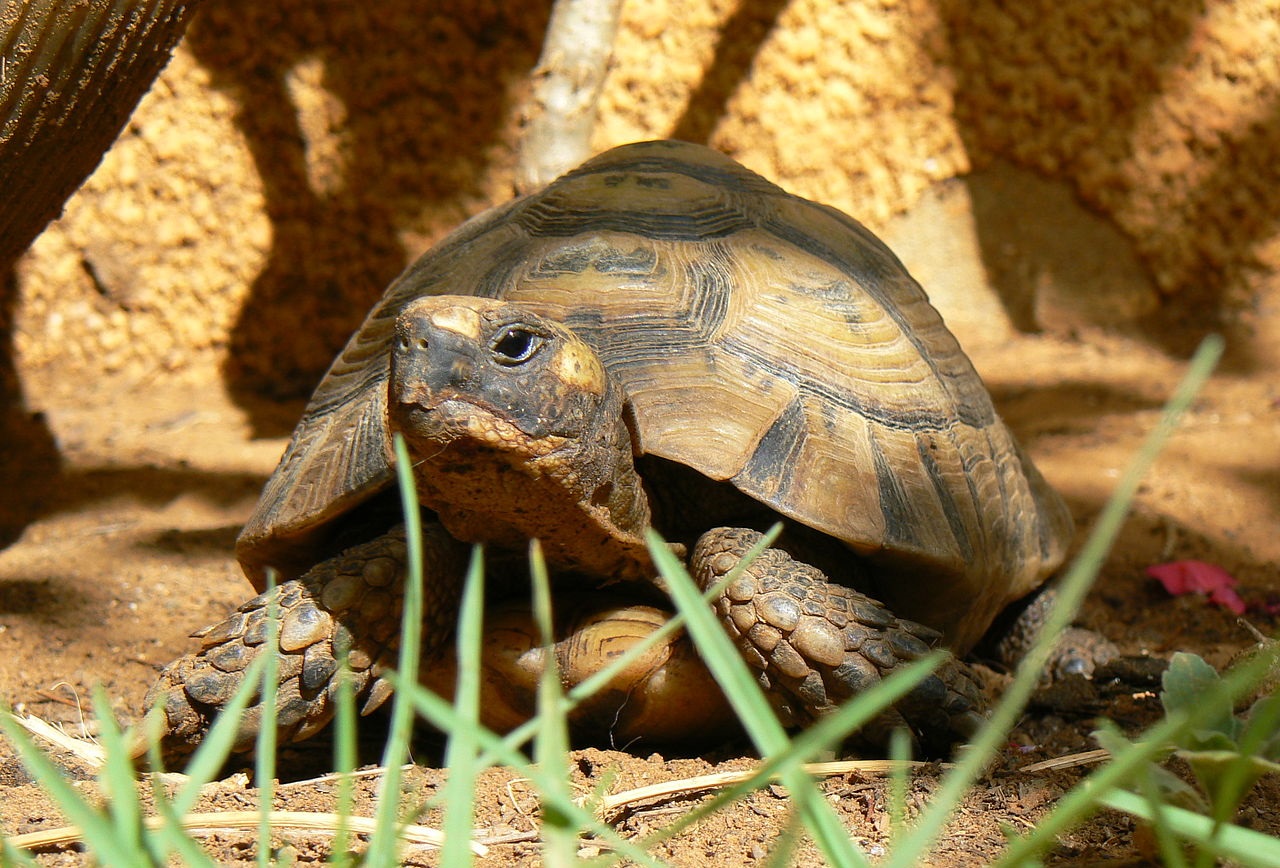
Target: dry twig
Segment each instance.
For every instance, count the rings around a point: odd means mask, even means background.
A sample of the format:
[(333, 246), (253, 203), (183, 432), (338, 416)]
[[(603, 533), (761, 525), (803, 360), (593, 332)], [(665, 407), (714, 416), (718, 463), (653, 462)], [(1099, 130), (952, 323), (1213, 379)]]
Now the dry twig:
[[(340, 825), (350, 832), (369, 835), (374, 833), (376, 827), (374, 818), (349, 816), (343, 817), (333, 813), (272, 811), (267, 814), (272, 829), (296, 829), (326, 834), (335, 834)], [(229, 811), (225, 812), (187, 814), (178, 821), (182, 828), (195, 834), (209, 834), (230, 829), (256, 833), (262, 814), (257, 811)], [(9, 837), (9, 843), (21, 849), (35, 849), (79, 841), (82, 833), (78, 827), (70, 825)], [(418, 825), (409, 825), (400, 830), (401, 837), (408, 843), (438, 847), (444, 842), (443, 833), (436, 829)], [(161, 828), (165, 821), (159, 817), (149, 817), (144, 821), (149, 829), (155, 830)], [(472, 842), (471, 849), (476, 855), (487, 856), (488, 848), (477, 842)]]
[[(635, 803), (729, 786), (749, 779), (756, 773), (753, 769), (704, 775), (673, 781), (662, 782), (603, 797), (599, 803), (600, 816), (604, 817)], [(802, 767), (807, 773), (817, 776), (832, 776), (854, 772), (868, 774), (887, 774), (897, 765), (895, 760), (853, 760), (806, 764)], [(919, 768), (936, 765), (945, 769), (951, 765), (919, 762), (908, 762), (907, 768)]]
[(532, 73), (533, 87), (530, 101), (524, 112), (525, 128), (517, 169), (517, 188), (521, 194), (536, 191), (592, 155), (590, 140), (595, 125), (597, 100), (605, 77), (620, 16), (622, 0), (555, 0), (540, 60)]

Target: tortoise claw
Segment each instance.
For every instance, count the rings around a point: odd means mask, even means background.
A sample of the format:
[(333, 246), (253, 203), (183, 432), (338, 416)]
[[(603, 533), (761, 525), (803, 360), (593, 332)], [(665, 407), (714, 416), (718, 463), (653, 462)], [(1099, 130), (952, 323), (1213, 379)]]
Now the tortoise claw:
[[(379, 677), (383, 663), (398, 651), (403, 582), (383, 575), (390, 569), (402, 577), (406, 555), (403, 529), (397, 528), (367, 543), (356, 546), (242, 605), (231, 617), (198, 633), (202, 647), (165, 667), (146, 698), (147, 707), (159, 704), (165, 720), (160, 749), (165, 759), (178, 759), (192, 752), (242, 685), (246, 669), (267, 647), (269, 613), (274, 609), (279, 619), (278, 686), (275, 713), (280, 744), (305, 738), (322, 728), (334, 716), (339, 656), (346, 654), (356, 696), (365, 698), (365, 712), (382, 704), (390, 693), (390, 685)], [(428, 593), (425, 655), (434, 654), (449, 634), (438, 626), (452, 617), (466, 551), (442, 531), (425, 533), (427, 561), (435, 572)], [(258, 690), (240, 721), (233, 751), (251, 748), (265, 716)]]

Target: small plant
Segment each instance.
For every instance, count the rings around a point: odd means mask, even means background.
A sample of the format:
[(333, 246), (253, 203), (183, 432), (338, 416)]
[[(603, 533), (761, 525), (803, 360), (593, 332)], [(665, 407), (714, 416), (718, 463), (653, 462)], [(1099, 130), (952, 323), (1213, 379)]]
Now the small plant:
[[(1176, 653), (1163, 677), (1161, 699), (1166, 714), (1190, 711), (1208, 701), (1212, 703), (1202, 724), (1185, 730), (1174, 752), (1188, 763), (1208, 803), (1197, 806), (1216, 820), (1225, 821), (1235, 816), (1243, 799), (1263, 775), (1280, 771), (1280, 693), (1273, 693), (1256, 700), (1243, 714), (1237, 714), (1231, 699), (1218, 688), (1223, 678), (1207, 663), (1194, 653)], [(1246, 666), (1268, 668), (1276, 656), (1273, 646), (1262, 651), (1270, 660), (1251, 660)]]
[[(1280, 866), (1280, 843), (1274, 837), (1231, 824), (1244, 798), (1263, 775), (1280, 770), (1280, 692), (1255, 701), (1245, 713), (1237, 713), (1239, 698), (1253, 695), (1277, 664), (1276, 646), (1269, 643), (1221, 676), (1198, 655), (1175, 653), (1164, 677), (1161, 698), (1166, 716), (1132, 743), (1110, 724), (1094, 735), (1114, 759), (1075, 792), (1087, 797), (1091, 790), (1097, 804), (1128, 813), (1140, 820), (1134, 841), (1150, 856), (1172, 866), (1187, 865), (1189, 852), (1195, 854), (1194, 866), (1210, 866), (1226, 857), (1242, 864)], [(1199, 788), (1186, 782), (1158, 763), (1173, 754), (1188, 762)]]

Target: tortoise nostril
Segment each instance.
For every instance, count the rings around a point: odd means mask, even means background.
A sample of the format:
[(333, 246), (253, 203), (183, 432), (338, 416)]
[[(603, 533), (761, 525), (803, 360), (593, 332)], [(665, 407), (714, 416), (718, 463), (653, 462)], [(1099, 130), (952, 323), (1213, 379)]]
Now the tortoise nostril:
[(606, 481), (593, 491), (590, 500), (591, 503), (596, 506), (603, 506), (607, 505), (615, 487), (612, 481)]

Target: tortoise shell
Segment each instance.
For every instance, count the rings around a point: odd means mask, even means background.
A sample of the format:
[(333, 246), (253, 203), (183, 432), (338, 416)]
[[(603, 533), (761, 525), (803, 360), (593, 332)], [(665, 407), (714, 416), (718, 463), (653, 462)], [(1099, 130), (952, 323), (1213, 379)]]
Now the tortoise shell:
[(920, 288), (891, 251), (865, 227), (834, 209), (793, 196), (717, 152), (685, 142), (653, 142), (622, 146), (598, 156), (539, 192), (473, 218), (419, 259), (392, 284), (322, 380), (238, 542), (238, 556), (258, 586), (268, 565), (290, 576), (316, 563), (344, 517), (394, 480), (386, 414), (389, 350), (396, 314), (416, 296), (452, 294), (503, 298), (565, 323), (596, 349), (609, 372), (622, 385), (634, 414), (638, 453), (660, 456), (732, 485), (780, 513), (842, 541), (891, 576), (875, 589), (896, 612), (943, 630), (953, 647), (969, 648), (1003, 606), (1038, 586), (1063, 560), (1072, 525), (1064, 504), (1027, 459), (995, 411), (979, 376)]

